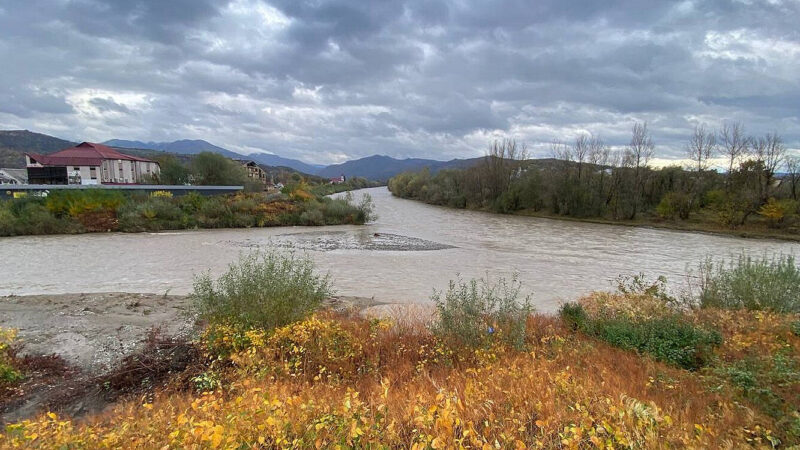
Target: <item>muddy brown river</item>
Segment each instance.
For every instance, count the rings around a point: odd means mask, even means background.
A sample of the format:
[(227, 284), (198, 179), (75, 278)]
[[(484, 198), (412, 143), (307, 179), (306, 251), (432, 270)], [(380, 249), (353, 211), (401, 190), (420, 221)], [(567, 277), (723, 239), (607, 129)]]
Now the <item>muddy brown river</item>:
[(365, 226), (306, 227), (208, 230), (131, 234), (118, 233), (0, 238), (0, 295), (93, 292), (138, 292), (184, 294), (191, 290), (193, 275), (208, 270), (217, 275), (241, 253), (274, 247), (308, 253), (321, 270), (330, 272), (339, 295), (368, 296), (386, 302), (428, 302), (433, 289), (443, 289), (454, 276), (496, 278), (517, 273), (539, 311), (552, 312), (561, 301), (573, 299), (592, 290), (611, 289), (611, 280), (622, 274), (666, 275), (676, 290), (685, 284), (687, 268), (695, 268), (704, 257), (729, 257), (741, 254), (800, 253), (800, 244), (773, 240), (746, 239), (698, 233), (571, 222), (447, 209), (393, 197), (384, 187), (355, 192), (357, 200), (365, 191), (374, 198), (378, 220)]

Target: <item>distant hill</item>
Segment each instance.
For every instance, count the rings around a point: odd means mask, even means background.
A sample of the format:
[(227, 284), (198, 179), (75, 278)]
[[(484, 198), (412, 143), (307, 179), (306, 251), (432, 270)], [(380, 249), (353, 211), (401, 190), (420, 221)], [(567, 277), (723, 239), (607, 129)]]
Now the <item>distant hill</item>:
[(215, 145), (203, 140), (181, 140), (170, 142), (148, 142), (114, 139), (104, 142), (105, 145), (121, 148), (143, 149), (156, 150), (173, 153), (182, 154), (195, 154), (207, 151), (218, 153), (230, 158), (241, 159), (251, 159), (261, 164), (272, 166), (281, 166), (290, 168), (308, 174), (314, 174), (323, 166), (319, 166), (308, 164), (298, 160), (286, 158), (271, 154), (263, 153), (255, 153), (248, 155), (243, 155)]
[(446, 161), (414, 158), (408, 159), (398, 159), (383, 155), (376, 155), (325, 167), (318, 172), (319, 176), (331, 178), (343, 175), (350, 177), (358, 176), (374, 180), (385, 181), (400, 173), (408, 171), (417, 171), (427, 167), (433, 172), (445, 169), (470, 167), (483, 159), (482, 157), (469, 159), (457, 159)]
[(72, 142), (43, 134), (31, 132), (26, 130), (0, 130), (0, 167), (19, 168), (24, 168), (25, 165), (23, 153), (27, 152), (32, 153), (41, 153), (45, 154), (50, 153), (73, 146), (77, 143)]
[[(398, 159), (382, 155), (376, 155), (325, 167), (266, 153), (240, 154), (202, 140), (181, 140), (170, 142), (146, 142), (131, 140), (112, 139), (103, 143), (128, 153), (149, 158), (155, 158), (166, 153), (175, 155), (187, 163), (190, 156), (206, 151), (215, 152), (230, 158), (254, 160), (261, 165), (277, 169), (284, 168), (294, 171), (326, 178), (338, 177), (343, 174), (349, 177), (357, 176), (377, 181), (385, 181), (393, 176), (406, 171), (416, 171), (427, 167), (433, 172), (447, 168), (466, 168), (478, 162), (483, 158), (459, 159), (444, 161), (425, 159)], [(0, 167), (24, 168), (23, 152), (50, 153), (76, 145), (74, 142), (25, 130), (0, 130)]]

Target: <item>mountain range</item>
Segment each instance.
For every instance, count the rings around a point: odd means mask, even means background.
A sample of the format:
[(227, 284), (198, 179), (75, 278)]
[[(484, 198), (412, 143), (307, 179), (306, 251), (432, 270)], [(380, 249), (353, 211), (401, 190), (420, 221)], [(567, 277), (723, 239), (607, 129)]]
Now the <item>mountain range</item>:
[[(147, 142), (132, 140), (111, 139), (102, 143), (146, 157), (155, 157), (161, 152), (179, 155), (191, 155), (207, 151), (218, 153), (231, 158), (253, 160), (263, 165), (275, 167), (286, 167), (308, 174), (331, 178), (343, 175), (350, 177), (363, 177), (371, 180), (386, 181), (393, 176), (406, 171), (416, 171), (427, 167), (433, 172), (447, 168), (462, 168), (471, 166), (483, 158), (457, 159), (446, 161), (414, 158), (410, 159), (398, 159), (383, 155), (375, 155), (328, 166), (312, 164), (297, 160), (267, 153), (255, 153), (244, 155), (210, 143), (204, 140), (179, 140), (171, 142)], [(43, 153), (48, 154), (74, 145), (77, 143), (55, 137), (23, 130), (0, 130), (0, 167), (24, 167), (23, 152)]]
[(258, 163), (270, 166), (282, 166), (291, 168), (304, 173), (313, 174), (326, 166), (310, 164), (294, 159), (285, 158), (277, 155), (266, 153), (252, 153), (248, 155), (243, 155), (215, 145), (203, 140), (179, 140), (171, 142), (148, 142), (112, 139), (103, 143), (112, 147), (155, 150), (179, 154), (195, 154), (207, 151), (218, 153), (234, 159), (250, 159)]

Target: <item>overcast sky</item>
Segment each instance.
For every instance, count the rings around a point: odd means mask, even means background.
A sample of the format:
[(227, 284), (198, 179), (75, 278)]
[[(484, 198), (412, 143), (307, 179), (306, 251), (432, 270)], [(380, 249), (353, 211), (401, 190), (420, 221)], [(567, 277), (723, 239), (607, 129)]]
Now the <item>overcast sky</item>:
[(74, 140), (102, 141), (113, 138), (153, 141), (199, 138), (241, 152), (263, 150), (316, 163), (331, 163), (374, 154), (442, 159), (481, 155), (495, 137), (513, 137), (528, 144), (536, 155), (545, 155), (552, 139), (571, 140), (577, 133), (592, 132), (614, 145), (626, 144), (634, 121), (648, 121), (660, 159), (679, 158), (691, 128), (702, 121), (715, 128), (724, 120), (740, 120), (751, 135), (778, 131), (791, 149), (800, 147), (800, 0), (701, 1), (584, 1), (290, 0), (0, 0), (0, 129), (24, 128)]

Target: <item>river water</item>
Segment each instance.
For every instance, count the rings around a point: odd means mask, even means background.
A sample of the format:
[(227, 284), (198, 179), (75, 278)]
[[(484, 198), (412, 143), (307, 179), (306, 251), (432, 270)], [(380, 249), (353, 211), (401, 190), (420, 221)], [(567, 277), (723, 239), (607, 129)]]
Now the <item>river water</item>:
[(433, 289), (445, 289), (450, 278), (509, 277), (516, 272), (538, 310), (548, 312), (555, 310), (561, 301), (570, 300), (593, 290), (607, 290), (618, 275), (642, 272), (652, 276), (666, 275), (674, 287), (684, 285), (687, 268), (695, 268), (704, 257), (735, 257), (743, 252), (756, 255), (774, 252), (800, 254), (800, 244), (769, 240), (746, 239), (697, 233), (573, 222), (456, 210), (395, 198), (384, 187), (355, 192), (356, 199), (366, 191), (374, 198), (378, 220), (366, 226), (305, 227), (209, 230), (130, 234), (117, 233), (0, 238), (0, 295), (121, 291), (181, 294), (190, 291), (194, 274), (209, 270), (218, 275), (243, 252), (272, 247), (294, 248), (311, 256), (321, 270), (330, 272), (338, 294), (372, 297), (385, 302), (428, 302)]

